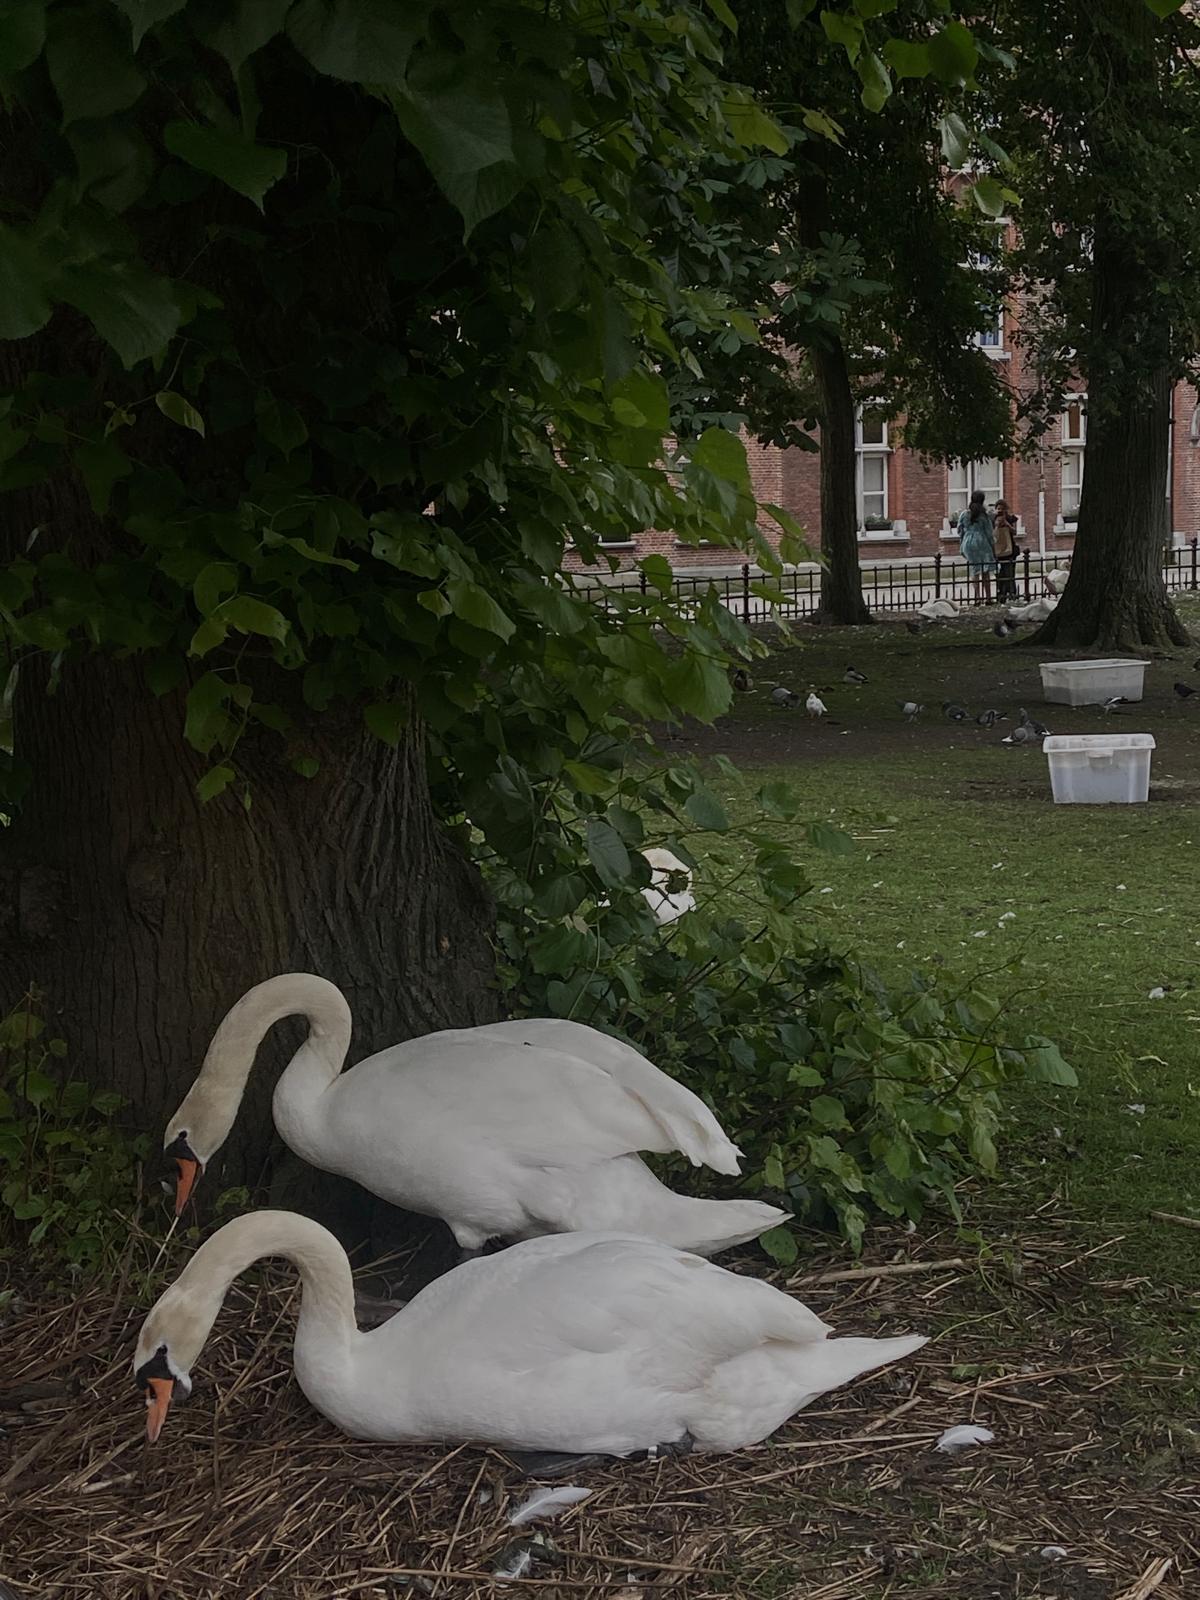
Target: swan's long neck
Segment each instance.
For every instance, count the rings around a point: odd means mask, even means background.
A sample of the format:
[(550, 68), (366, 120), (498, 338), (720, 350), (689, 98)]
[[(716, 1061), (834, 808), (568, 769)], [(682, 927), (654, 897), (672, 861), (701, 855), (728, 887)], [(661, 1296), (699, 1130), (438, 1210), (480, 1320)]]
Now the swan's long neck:
[(315, 1160), (314, 1140), (321, 1124), (316, 1102), (341, 1071), (349, 1047), (352, 1023), (348, 1003), (335, 985), (315, 975), (298, 973), (278, 976), (254, 987), (228, 1012), (215, 1033), (196, 1081), (170, 1124), (170, 1130), (187, 1129), (191, 1136), (203, 1129), (202, 1146), (192, 1138), (196, 1154), (207, 1161), (223, 1143), (233, 1125), (258, 1048), (265, 1034), (276, 1022), (293, 1015), (305, 1015), (310, 1033), (281, 1077), (275, 1091), (273, 1107), (277, 1127), (289, 1146), (306, 1159)]
[(319, 1408), (335, 1410), (353, 1384), (353, 1347), (362, 1337), (355, 1324), (353, 1283), (349, 1262), (342, 1247), (328, 1230), (311, 1220), (289, 1212), (269, 1210), (246, 1214), (231, 1221), (201, 1246), (149, 1316), (148, 1328), (159, 1318), (168, 1318), (184, 1337), (177, 1335), (172, 1353), (190, 1366), (201, 1351), (232, 1282), (255, 1261), (268, 1256), (281, 1256), (298, 1268), (303, 1286), (295, 1344), (296, 1371), (302, 1387)]

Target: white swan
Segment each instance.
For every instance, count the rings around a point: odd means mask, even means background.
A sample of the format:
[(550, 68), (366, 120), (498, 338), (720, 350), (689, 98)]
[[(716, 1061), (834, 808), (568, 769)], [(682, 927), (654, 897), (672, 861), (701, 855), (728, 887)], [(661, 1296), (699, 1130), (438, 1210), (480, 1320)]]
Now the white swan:
[(691, 871), (674, 853), (664, 848), (654, 847), (640, 851), (652, 869), (651, 884), (640, 890), (659, 926), (669, 925), (696, 907), (696, 900), (692, 891), (693, 879)]
[(309, 1034), (278, 1081), (272, 1102), (275, 1126), (292, 1151), (319, 1168), (348, 1176), (395, 1205), (445, 1219), (463, 1250), (478, 1250), (492, 1237), (515, 1239), (588, 1228), (634, 1232), (706, 1254), (743, 1242), (784, 1221), (784, 1211), (752, 1200), (713, 1201), (675, 1194), (658, 1180), (635, 1152), (682, 1153), (692, 1164), (735, 1175), (741, 1156), (703, 1102), (627, 1044), (577, 1022), (533, 1018), (436, 1033), (390, 1047), (342, 1072), (351, 1037), (351, 1013), (335, 985), (311, 974), (285, 974), (253, 987), (227, 1014), (214, 1036), (197, 1079), (168, 1126), (163, 1146), (179, 1165), (176, 1211), (182, 1210), (196, 1179), (232, 1129), (259, 1043), (273, 1023), (297, 1013), (308, 1017)]
[(462, 1265), (432, 1283), (388, 1322), (366, 1333), (354, 1326), (352, 1274), (344, 1251), (325, 1228), (292, 1212), (265, 1211), (236, 1218), (205, 1242), (150, 1312), (141, 1330), (133, 1363), (136, 1379), (146, 1392), (148, 1437), (157, 1438), (174, 1392), (190, 1393), (191, 1374), (232, 1280), (261, 1256), (284, 1256), (299, 1269), (303, 1289), (293, 1352), (297, 1381), (313, 1407), (355, 1439), (468, 1441), (517, 1449), (626, 1455), (658, 1445), (721, 1452), (758, 1442), (820, 1394), (919, 1349), (924, 1336), (827, 1339), (828, 1326), (804, 1305), (771, 1286), (651, 1241), (608, 1232), (539, 1238)]

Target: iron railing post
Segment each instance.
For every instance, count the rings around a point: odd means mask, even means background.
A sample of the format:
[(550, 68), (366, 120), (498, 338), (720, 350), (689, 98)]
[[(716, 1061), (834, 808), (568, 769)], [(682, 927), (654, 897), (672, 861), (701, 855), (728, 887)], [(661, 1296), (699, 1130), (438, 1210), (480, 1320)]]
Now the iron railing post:
[(1027, 549), (1022, 552), (1023, 570), (1023, 579), (1024, 597), (1026, 604), (1031, 600), (1030, 584), (1030, 551)]
[(934, 555), (934, 577), (935, 591), (934, 598), (941, 598), (941, 578), (942, 556), (940, 551)]
[(741, 568), (742, 580), (742, 621), (748, 625), (750, 618), (750, 568), (749, 563), (743, 563)]
[(1191, 587), (1192, 591), (1196, 591), (1198, 586), (1197, 581), (1197, 558), (1198, 544), (1200, 544), (1200, 540), (1195, 535), (1191, 541)]

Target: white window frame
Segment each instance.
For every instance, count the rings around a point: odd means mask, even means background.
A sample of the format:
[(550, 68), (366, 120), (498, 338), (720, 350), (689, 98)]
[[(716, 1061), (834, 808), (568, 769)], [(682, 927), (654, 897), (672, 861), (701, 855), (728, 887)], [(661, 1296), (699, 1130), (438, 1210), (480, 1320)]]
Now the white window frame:
[[(969, 505), (971, 494), (978, 488), (983, 487), (985, 495), (985, 504), (990, 506), (1005, 495), (1005, 462), (998, 458), (987, 458), (986, 460), (961, 462), (946, 468), (946, 493), (947, 515), (943, 524), (942, 537), (955, 539), (959, 512), (950, 512), (951, 496), (959, 494), (965, 495), (963, 510)], [(990, 468), (993, 461), (997, 469), (997, 477), (985, 483), (980, 483), (981, 469)], [(956, 472), (962, 472), (965, 477), (965, 488), (951, 488), (951, 477)], [(990, 493), (994, 483), (995, 494)]]
[[(973, 344), (995, 359), (1007, 360), (1010, 356), (1005, 346), (1006, 312), (1002, 300), (996, 309), (994, 320), (984, 328), (976, 330), (972, 337)], [(971, 249), (968, 254), (967, 267), (981, 272), (989, 270), (993, 266), (994, 258), (991, 251)], [(1001, 223), (997, 222), (997, 238), (1002, 248), (1005, 235)]]
[[(887, 536), (896, 528), (889, 512), (890, 490), (889, 458), (892, 453), (889, 421), (877, 402), (867, 402), (856, 407), (855, 424), (856, 479), (856, 512), (859, 538), (877, 535)], [(865, 442), (863, 434), (864, 413), (868, 411), (880, 411), (882, 439), (878, 442)], [(864, 463), (868, 459), (882, 463), (882, 489), (866, 489), (864, 477)], [(882, 493), (882, 508), (878, 511), (866, 512), (866, 497), (878, 498)], [(886, 527), (867, 530), (865, 523), (868, 514), (886, 523)]]
[[(1078, 507), (1086, 465), (1087, 435), (1087, 392), (1079, 392), (1064, 395), (1064, 405), (1060, 422), (1060, 475), (1059, 526), (1063, 529), (1074, 529), (1078, 519)], [(1070, 431), (1071, 407), (1078, 407), (1079, 428), (1077, 434)], [(1072, 512), (1067, 512), (1068, 464), (1070, 472), (1070, 488), (1073, 494), (1074, 506)]]

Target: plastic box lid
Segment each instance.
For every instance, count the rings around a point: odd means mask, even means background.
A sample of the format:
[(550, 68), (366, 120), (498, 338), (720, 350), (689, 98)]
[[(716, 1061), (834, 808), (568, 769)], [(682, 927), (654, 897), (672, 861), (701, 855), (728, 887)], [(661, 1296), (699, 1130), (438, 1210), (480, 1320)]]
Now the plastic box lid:
[(1083, 735), (1049, 735), (1043, 741), (1043, 750), (1048, 753), (1053, 752), (1091, 754), (1113, 754), (1123, 751), (1151, 750), (1156, 748), (1155, 736), (1144, 733), (1123, 734)]

